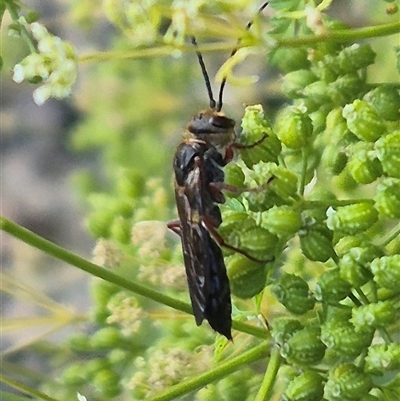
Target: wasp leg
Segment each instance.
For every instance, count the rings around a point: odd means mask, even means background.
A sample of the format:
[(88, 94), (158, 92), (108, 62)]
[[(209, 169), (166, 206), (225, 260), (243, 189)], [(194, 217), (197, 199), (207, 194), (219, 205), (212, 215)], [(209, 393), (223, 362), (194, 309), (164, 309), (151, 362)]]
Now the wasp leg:
[(181, 237), (182, 236), (181, 231), (181, 225), (179, 220), (173, 220), (175, 221), (168, 222), (167, 225), (168, 229), (169, 229)]
[(260, 144), (267, 138), (268, 138), (268, 134), (264, 133), (263, 137), (255, 142), (249, 145), (245, 145), (235, 142), (230, 146), (236, 149), (250, 149)]
[(271, 176), (267, 181), (267, 182), (254, 188), (240, 188), (221, 182), (211, 182), (209, 185), (211, 192), (215, 193), (220, 192), (222, 191), (220, 190), (225, 190), (235, 194), (240, 194), (246, 192), (260, 192), (268, 187), (268, 186), (275, 178), (275, 176)]
[(250, 149), (258, 145), (263, 142), (267, 137), (268, 139), (268, 134), (264, 134), (263, 137), (252, 144), (248, 145), (241, 144), (235, 142), (226, 148), (224, 160), (225, 165), (232, 161), (234, 157), (234, 153), (233, 149), (240, 149), (238, 150), (245, 149)]
[(242, 249), (238, 248), (226, 243), (222, 236), (218, 232), (212, 222), (207, 216), (203, 216), (202, 220), (203, 224), (207, 229), (218, 244), (222, 247), (224, 247), (241, 254), (250, 260), (255, 262), (264, 264), (272, 262), (274, 259), (274, 257), (266, 259), (259, 259), (252, 256), (247, 252)]

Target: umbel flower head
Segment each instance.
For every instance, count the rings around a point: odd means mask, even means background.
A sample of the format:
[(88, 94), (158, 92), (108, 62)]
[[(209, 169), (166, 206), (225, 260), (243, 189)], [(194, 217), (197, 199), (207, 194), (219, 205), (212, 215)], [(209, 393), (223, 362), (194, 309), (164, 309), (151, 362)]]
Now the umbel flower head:
[[(13, 79), (16, 83), (20, 83), (26, 80), (36, 83), (42, 83), (33, 93), (34, 102), (38, 105), (42, 105), (45, 101), (51, 97), (60, 99), (68, 96), (77, 77), (77, 63), (75, 51), (72, 45), (49, 33), (45, 27), (36, 21), (30, 25), (31, 32), (37, 43), (37, 52), (29, 55), (25, 58), (19, 64), (15, 65)], [(22, 20), (20, 22), (26, 24), (26, 21)]]

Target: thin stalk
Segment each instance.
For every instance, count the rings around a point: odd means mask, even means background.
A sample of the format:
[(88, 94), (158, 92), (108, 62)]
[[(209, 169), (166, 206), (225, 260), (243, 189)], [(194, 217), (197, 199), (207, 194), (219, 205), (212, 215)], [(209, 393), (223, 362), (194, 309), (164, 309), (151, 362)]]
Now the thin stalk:
[[(324, 35), (305, 35), (292, 38), (268, 38), (269, 45), (275, 49), (280, 47), (293, 48), (314, 45), (321, 43), (336, 41), (337, 42), (352, 42), (364, 39), (392, 35), (400, 33), (400, 22), (384, 24), (362, 28), (346, 29), (342, 29), (330, 32)], [(203, 53), (219, 51), (230, 51), (238, 45), (236, 41), (219, 42), (200, 45), (196, 50), (191, 45), (175, 46), (161, 46), (157, 47), (136, 49), (132, 51), (112, 52), (99, 52), (82, 55), (78, 60), (83, 62), (98, 61), (96, 62), (120, 59), (132, 59), (149, 58), (159, 56), (170, 56), (175, 52), (194, 52), (197, 50)]]
[[(147, 287), (134, 281), (128, 280), (73, 253), (43, 238), (29, 230), (1, 216), (0, 217), (0, 229), (28, 244), (44, 252), (45, 253), (74, 266), (92, 275), (103, 279), (142, 296), (178, 310), (189, 314), (193, 314), (190, 304), (179, 300)], [(233, 321), (233, 328), (261, 338), (265, 338), (269, 335), (265, 330), (240, 322)]]
[(22, 38), (26, 41), (28, 47), (31, 53), (35, 53), (37, 52), (35, 44), (31, 36), (24, 25), (20, 24), (18, 20), (19, 16), (14, 2), (12, 1), (6, 1), (6, 6), (9, 13), (11, 17), (14, 22), (19, 24), (21, 30), (21, 34)]
[(360, 203), (369, 203), (373, 204), (374, 203), (373, 199), (361, 198), (359, 199), (352, 199), (334, 200), (330, 199), (326, 201), (302, 201), (301, 204), (304, 209), (319, 209), (323, 208), (345, 206)]
[(29, 401), (32, 399), (30, 398), (29, 398), (21, 396), (4, 391), (0, 391), (0, 400), (5, 401)]
[(389, 232), (382, 238), (380, 239), (379, 244), (376, 245), (380, 247), (384, 247), (386, 246), (392, 241), (400, 235), (400, 223), (399, 223)]
[(233, 372), (237, 371), (239, 366), (245, 365), (245, 366), (262, 358), (267, 356), (267, 353), (271, 345), (269, 342), (261, 342), (263, 343), (236, 357), (222, 363), (206, 372), (171, 387), (164, 392), (154, 397), (147, 400), (148, 401), (169, 401), (197, 390), (217, 380), (219, 380)]
[(281, 362), (281, 356), (278, 348), (274, 347), (271, 352), (271, 354), (265, 374), (260, 388), (258, 392), (254, 401), (267, 401), (270, 397), (280, 366)]
[[(33, 397), (35, 397), (45, 401), (58, 401), (58, 400), (47, 395), (26, 385), (16, 381), (1, 374), (0, 375), (0, 382), (7, 384), (7, 385), (20, 391)], [(11, 398), (8, 399), (11, 400)]]

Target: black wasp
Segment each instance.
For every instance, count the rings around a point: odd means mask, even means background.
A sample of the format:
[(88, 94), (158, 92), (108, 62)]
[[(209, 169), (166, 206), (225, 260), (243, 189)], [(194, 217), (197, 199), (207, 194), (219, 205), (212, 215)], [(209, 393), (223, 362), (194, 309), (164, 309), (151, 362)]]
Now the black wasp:
[[(184, 261), (192, 306), (197, 326), (206, 318), (212, 328), (230, 340), (232, 339), (231, 330), (232, 323), (231, 310), (230, 287), (222, 252), (220, 246), (224, 246), (250, 257), (246, 252), (224, 243), (217, 230), (222, 222), (221, 214), (218, 205), (225, 202), (225, 198), (221, 190), (228, 187), (224, 184), (224, 173), (222, 169), (233, 158), (233, 148), (244, 148), (236, 142), (235, 121), (221, 112), (223, 91), (227, 78), (222, 79), (217, 103), (214, 99), (210, 82), (201, 53), (196, 51), (207, 88), (210, 102), (209, 108), (195, 115), (186, 127), (183, 141), (178, 147), (174, 157), (173, 165), (175, 176), (175, 192), (179, 221), (169, 223), (168, 227), (181, 236)], [(260, 12), (269, 4), (265, 2), (260, 9)], [(194, 36), (191, 43), (197, 46)], [(231, 55), (232, 56), (237, 52), (236, 48)], [(251, 21), (246, 28), (252, 26)]]

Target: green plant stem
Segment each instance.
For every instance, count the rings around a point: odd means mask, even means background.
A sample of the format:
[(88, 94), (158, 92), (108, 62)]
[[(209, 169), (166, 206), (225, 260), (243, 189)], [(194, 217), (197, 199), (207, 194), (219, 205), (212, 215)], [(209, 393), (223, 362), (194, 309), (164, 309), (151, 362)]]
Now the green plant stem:
[(364, 293), (361, 289), (361, 288), (358, 287), (354, 289), (356, 290), (356, 291), (359, 296), (360, 299), (362, 303), (362, 305), (366, 305), (370, 304), (370, 302), (366, 295)]
[(299, 185), (298, 194), (301, 196), (305, 195), (304, 194), (305, 185), (307, 172), (308, 162), (309, 151), (308, 148), (303, 147), (302, 150), (302, 165), (301, 176), (299, 181)]
[[(174, 298), (130, 280), (128, 280), (75, 254), (49, 241), (11, 221), (1, 216), (0, 217), (0, 229), (8, 233), (26, 243), (56, 258), (72, 265), (92, 275), (103, 279), (135, 293), (175, 309), (189, 314), (193, 314), (191, 306), (187, 303)], [(268, 337), (268, 333), (263, 329), (241, 322), (233, 321), (233, 328), (246, 333), (262, 338)]]
[(281, 356), (278, 348), (274, 347), (271, 351), (271, 355), (268, 364), (261, 386), (254, 400), (255, 401), (267, 401), (271, 393), (280, 367), (281, 361)]
[(377, 246), (382, 247), (384, 247), (388, 245), (389, 243), (400, 235), (400, 223), (399, 223), (388, 233), (382, 238), (380, 240), (378, 245), (377, 243)]
[(29, 395), (40, 399), (46, 401), (58, 401), (58, 400), (47, 395), (26, 385), (9, 378), (1, 374), (0, 375), (0, 382), (2, 382), (13, 388), (14, 388), (24, 393)]
[(328, 32), (324, 35), (307, 35), (296, 37), (298, 38), (281, 39), (277, 41), (278, 47), (297, 47), (325, 42), (330, 42), (334, 41), (339, 42), (353, 42), (364, 39), (391, 35), (400, 33), (400, 21), (395, 21), (397, 22), (367, 27), (359, 28), (340, 29)]
[(21, 34), (22, 38), (26, 41), (28, 47), (31, 53), (35, 53), (37, 52), (36, 47), (33, 40), (31, 36), (24, 25), (20, 24), (19, 23), (18, 18), (19, 20), (19, 15), (14, 1), (6, 1), (6, 6), (9, 13), (11, 17), (14, 22), (19, 24), (21, 30)]
[(301, 204), (304, 209), (318, 209), (331, 207), (335, 207), (344, 206), (360, 203), (369, 203), (373, 204), (375, 202), (371, 199), (363, 198), (359, 199), (355, 199), (335, 200), (330, 199), (326, 201), (302, 201)]
[[(400, 21), (393, 23), (379, 25), (354, 29), (342, 29), (330, 32), (324, 35), (305, 35), (293, 38), (269, 38), (269, 43), (272, 43), (271, 47), (275, 48), (284, 47), (288, 48), (293, 47), (293, 48), (333, 41), (340, 42), (353, 42), (364, 39), (391, 35), (400, 33)], [(188, 52), (200, 51), (203, 53), (219, 51), (230, 51), (237, 46), (237, 41), (227, 41), (200, 45), (196, 49), (192, 46), (188, 45), (171, 47), (172, 46), (161, 46), (157, 47), (136, 49), (132, 51), (114, 52), (99, 52), (82, 55), (79, 59), (80, 62), (87, 62), (96, 61), (98, 62), (119, 59), (130, 59), (149, 58), (159, 56), (169, 56), (175, 51)]]
[(0, 391), (0, 400), (5, 401), (30, 401), (33, 399), (25, 397), (3, 391)]
[(148, 401), (167, 401), (175, 399), (177, 397), (188, 394), (226, 376), (238, 370), (238, 366), (247, 365), (260, 359), (266, 356), (271, 345), (270, 342), (262, 342), (261, 344), (242, 354), (236, 357), (224, 362), (204, 373), (171, 387), (164, 392), (154, 397), (147, 400)]

